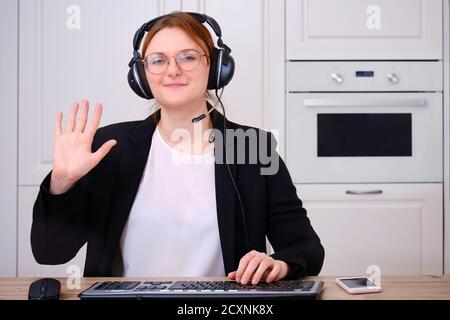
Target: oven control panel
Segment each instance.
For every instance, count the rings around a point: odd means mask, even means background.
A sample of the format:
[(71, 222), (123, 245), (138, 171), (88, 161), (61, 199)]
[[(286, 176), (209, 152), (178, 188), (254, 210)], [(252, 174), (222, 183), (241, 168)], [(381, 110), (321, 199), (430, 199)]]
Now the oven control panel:
[(438, 61), (288, 61), (286, 65), (287, 88), (288, 92), (313, 92), (336, 91), (363, 91), (367, 92), (374, 91), (442, 91), (442, 62)]

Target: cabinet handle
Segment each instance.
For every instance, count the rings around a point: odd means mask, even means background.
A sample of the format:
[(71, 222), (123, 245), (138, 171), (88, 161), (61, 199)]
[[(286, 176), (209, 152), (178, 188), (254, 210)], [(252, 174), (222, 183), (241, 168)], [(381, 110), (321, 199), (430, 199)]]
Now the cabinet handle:
[(382, 194), (383, 192), (382, 190), (378, 190), (360, 191), (350, 190), (346, 190), (345, 194), (356, 195), (369, 195)]

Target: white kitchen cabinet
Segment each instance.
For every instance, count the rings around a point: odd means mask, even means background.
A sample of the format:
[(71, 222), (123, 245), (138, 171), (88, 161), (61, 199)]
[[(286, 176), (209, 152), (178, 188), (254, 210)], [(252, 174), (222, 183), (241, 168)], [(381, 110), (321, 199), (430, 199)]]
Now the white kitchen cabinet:
[[(325, 260), (321, 275), (354, 275), (365, 274), (367, 266), (379, 265), (382, 275), (441, 275), (443, 271), (443, 237), (442, 184), (429, 184), (340, 184), (318, 185), (306, 184), (296, 185), (298, 195), (302, 200), (312, 224), (320, 238), (325, 249)], [(355, 193), (372, 191), (373, 194), (348, 194), (348, 190)]]
[(442, 25), (443, 7), (442, 0), (294, 0), (286, 0), (286, 59), (291, 60), (310, 60), (333, 59), (345, 60), (364, 59), (442, 59)]

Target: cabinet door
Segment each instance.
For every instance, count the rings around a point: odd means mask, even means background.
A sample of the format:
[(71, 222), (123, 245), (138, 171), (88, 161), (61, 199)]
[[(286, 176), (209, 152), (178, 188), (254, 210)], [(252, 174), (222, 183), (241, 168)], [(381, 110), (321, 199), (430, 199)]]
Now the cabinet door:
[(141, 119), (147, 116), (151, 109), (151, 104), (135, 95), (129, 87), (127, 81), (128, 63), (132, 56), (132, 39), (136, 30), (148, 19), (157, 15), (157, 1), (139, 0), (133, 1), (133, 6), (125, 6), (121, 0), (103, 1), (71, 0), (25, 0), (20, 2), (19, 25), (19, 185), (38, 185), (51, 168), (54, 118), (58, 111), (64, 111), (64, 123), (66, 123), (72, 103), (87, 98), (91, 103), (91, 115), (94, 104), (101, 101), (104, 107), (101, 126), (114, 122)]
[(321, 275), (357, 275), (366, 273), (366, 268), (371, 265), (378, 265), (383, 275), (416, 275), (427, 274), (440, 275), (443, 271), (443, 239), (442, 184), (391, 184), (379, 185), (375, 184), (339, 185), (304, 185), (297, 185), (298, 195), (303, 201), (309, 217), (325, 248), (325, 260)]
[(305, 59), (442, 59), (442, 0), (292, 0), (286, 0), (286, 26), (287, 60)]
[[(271, 15), (269, 1), (253, 0), (245, 1), (203, 1), (205, 13), (217, 20), (221, 28), (223, 41), (232, 49), (231, 54), (235, 61), (236, 68), (233, 78), (224, 90), (223, 101), (227, 117), (232, 121), (253, 126), (262, 127), (264, 120), (264, 113), (268, 106), (269, 93), (273, 91), (270, 85), (270, 69), (272, 62), (268, 58), (272, 52), (268, 46), (271, 35), (268, 23), (269, 16)], [(279, 63), (283, 60), (282, 55), (277, 56)], [(215, 44), (217, 39), (213, 33), (213, 37)]]

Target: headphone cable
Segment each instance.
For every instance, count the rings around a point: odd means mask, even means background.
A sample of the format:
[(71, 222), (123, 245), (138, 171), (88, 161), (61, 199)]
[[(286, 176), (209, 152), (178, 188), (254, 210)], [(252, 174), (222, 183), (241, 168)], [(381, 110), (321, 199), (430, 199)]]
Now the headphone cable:
[(223, 113), (224, 136), (223, 140), (224, 142), (224, 156), (226, 167), (236, 193), (240, 205), (242, 221), (243, 223), (245, 240), (247, 248), (248, 253), (251, 249), (248, 237), (247, 225), (246, 216), (241, 196), (236, 184), (236, 182), (233, 176), (228, 162), (227, 161), (226, 151), (227, 147), (226, 136), (227, 129), (226, 124), (226, 118), (225, 109), (222, 102), (220, 97), (221, 97), (223, 93), (224, 88), (222, 88), (220, 95), (218, 93), (217, 87), (215, 90), (215, 94), (221, 106)]

